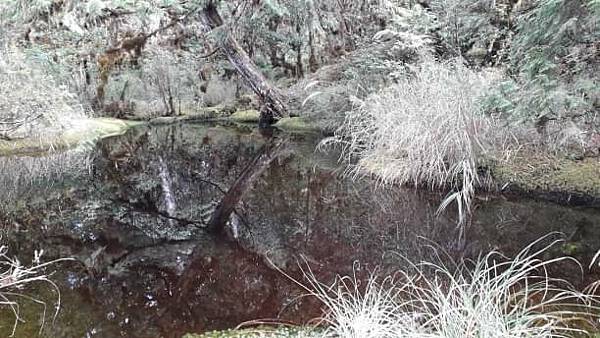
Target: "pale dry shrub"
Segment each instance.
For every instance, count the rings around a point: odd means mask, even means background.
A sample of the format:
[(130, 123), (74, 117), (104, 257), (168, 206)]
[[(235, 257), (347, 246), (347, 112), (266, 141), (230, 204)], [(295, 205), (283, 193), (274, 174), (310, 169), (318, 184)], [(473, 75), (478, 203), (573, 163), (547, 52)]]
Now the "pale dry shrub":
[(457, 61), (441, 63), (428, 59), (415, 71), (413, 76), (401, 79), (394, 85), (361, 101), (356, 102), (357, 108), (347, 114), (344, 123), (333, 140), (342, 145), (344, 157), (350, 161), (359, 160), (349, 168), (354, 176), (373, 172), (384, 183), (412, 184), (416, 186), (425, 185), (432, 189), (449, 189), (450, 193), (441, 206), (443, 210), (452, 200), (457, 202), (460, 222), (464, 221), (469, 212), (470, 204), (477, 187), (485, 183), (477, 169), (484, 154), (493, 154), (504, 138), (495, 120), (481, 112), (478, 100), (486, 91), (493, 77), (490, 73), (476, 73)]
[(318, 321), (326, 326), (321, 338), (376, 338), (401, 337), (403, 333), (418, 332), (419, 324), (415, 319), (408, 316), (403, 316), (399, 297), (404, 288), (397, 287), (396, 281), (391, 276), (379, 281), (374, 273), (363, 287), (356, 275), (350, 276), (337, 276), (332, 284), (326, 284), (319, 281), (311, 270), (307, 268), (304, 272), (304, 276), (308, 284), (299, 284), (323, 304), (326, 312)]
[(32, 60), (28, 60), (25, 54), (16, 48), (0, 49), (0, 138), (9, 139), (33, 138), (41, 140), (53, 137), (73, 125), (71, 121), (84, 118), (86, 114), (75, 96), (64, 86), (58, 85), (50, 75), (38, 64)]
[(87, 161), (89, 146), (81, 143), (77, 149), (66, 152), (57, 152), (55, 147), (62, 133), (68, 130), (72, 132), (81, 126), (86, 117), (86, 113), (76, 97), (64, 86), (59, 86), (41, 64), (29, 58), (21, 51), (15, 48), (0, 49), (0, 138), (4, 152), (10, 152), (11, 142), (22, 140), (27, 147), (46, 153), (33, 156), (0, 156), (0, 209), (10, 206), (11, 199), (30, 188), (34, 182), (41, 180), (50, 182), (67, 172), (78, 171), (89, 166)]
[(324, 66), (314, 73), (299, 81), (289, 90), (291, 101), (291, 106), (298, 110), (299, 114), (308, 118), (320, 125), (324, 129), (333, 131), (343, 122), (345, 112), (353, 109), (353, 97), (363, 99), (393, 83), (398, 79), (405, 77), (410, 64), (417, 64), (432, 53), (432, 39), (415, 25), (416, 18), (424, 14), (420, 11), (406, 9), (395, 1), (381, 1), (380, 15), (395, 23), (389, 25), (386, 29), (374, 32), (361, 46), (333, 64)]
[(218, 79), (208, 82), (206, 93), (202, 97), (202, 103), (207, 106), (214, 106), (222, 104), (230, 104), (234, 103), (238, 91), (237, 87), (236, 80)]
[(399, 272), (396, 276), (378, 280), (373, 274), (365, 285), (355, 276), (338, 276), (332, 284), (326, 284), (318, 280), (309, 268), (304, 270), (307, 284), (298, 283), (324, 304), (325, 312), (322, 322), (326, 327), (323, 337), (348, 338), (504, 338), (508, 337), (525, 338), (567, 337), (576, 334), (586, 334), (586, 330), (578, 328), (577, 323), (584, 324), (597, 317), (597, 297), (577, 291), (566, 281), (550, 277), (547, 270), (551, 266), (573, 260), (567, 256), (547, 260), (540, 258), (559, 241), (555, 241), (539, 250), (540, 240), (526, 247), (514, 259), (508, 259), (499, 253), (493, 251), (473, 261), (465, 260), (449, 265), (431, 262), (411, 263), (412, 270)]

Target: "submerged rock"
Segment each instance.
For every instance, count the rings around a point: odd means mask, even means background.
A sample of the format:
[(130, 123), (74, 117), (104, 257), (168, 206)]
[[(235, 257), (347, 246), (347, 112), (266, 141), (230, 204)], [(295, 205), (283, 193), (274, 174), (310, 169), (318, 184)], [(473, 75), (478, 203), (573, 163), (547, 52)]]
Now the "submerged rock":
[(321, 130), (318, 126), (311, 123), (306, 119), (301, 117), (286, 117), (288, 118), (283, 118), (278, 121), (274, 126), (281, 129), (285, 130), (294, 131), (313, 131), (317, 132)]

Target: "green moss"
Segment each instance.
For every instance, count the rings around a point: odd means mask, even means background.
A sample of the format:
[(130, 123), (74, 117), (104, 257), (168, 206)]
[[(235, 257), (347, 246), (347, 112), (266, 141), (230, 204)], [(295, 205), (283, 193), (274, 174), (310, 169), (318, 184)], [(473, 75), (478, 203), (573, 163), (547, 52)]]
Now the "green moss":
[(281, 327), (277, 328), (269, 327), (256, 327), (256, 328), (236, 330), (231, 330), (213, 331), (201, 334), (188, 334), (183, 336), (183, 338), (319, 338), (319, 331), (311, 328), (293, 327)]
[(308, 122), (305, 118), (299, 117), (286, 117), (288, 118), (283, 118), (278, 121), (274, 126), (281, 129), (285, 130), (296, 131), (320, 131), (320, 128), (317, 126)]
[(567, 242), (562, 245), (561, 250), (564, 255), (574, 255), (581, 251), (581, 243)]
[(179, 122), (190, 122), (194, 121), (198, 122), (225, 119), (229, 117), (234, 109), (229, 106), (222, 105), (211, 107), (198, 107), (189, 105), (181, 107), (179, 116), (166, 116), (156, 117), (149, 120), (149, 124), (158, 125), (171, 124)]
[(241, 110), (236, 112), (229, 117), (232, 121), (246, 123), (258, 123), (260, 118), (260, 112), (256, 110), (252, 109), (248, 109), (250, 110)]
[(94, 118), (92, 119), (88, 119), (77, 121), (75, 127), (65, 132), (63, 135), (67, 141), (74, 141), (70, 144), (81, 142), (83, 140), (95, 139), (123, 135), (130, 128), (142, 124), (141, 122), (133, 121), (129, 121), (111, 118)]
[(569, 159), (546, 156), (520, 156), (515, 158), (508, 162), (497, 164), (493, 166), (492, 171), (495, 178), (501, 185), (512, 185), (526, 191), (549, 192), (560, 192), (593, 196), (600, 196), (600, 159), (596, 158), (588, 158), (578, 161)]
[(196, 108), (194, 109), (182, 110), (182, 115), (187, 117), (191, 117), (197, 119), (218, 119), (225, 118), (231, 115), (235, 111), (234, 107), (226, 105), (217, 105), (219, 106), (207, 107)]

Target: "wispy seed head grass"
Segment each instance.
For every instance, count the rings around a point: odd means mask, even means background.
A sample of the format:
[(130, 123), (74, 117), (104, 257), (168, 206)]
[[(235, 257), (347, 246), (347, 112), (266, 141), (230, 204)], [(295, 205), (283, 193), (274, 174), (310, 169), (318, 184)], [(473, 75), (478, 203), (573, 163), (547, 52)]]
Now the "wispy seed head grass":
[(332, 284), (324, 284), (317, 279), (310, 269), (306, 270), (304, 288), (323, 303), (325, 310), (323, 321), (327, 328), (323, 337), (352, 338), (429, 338), (433, 337), (448, 338), (565, 337), (586, 332), (580, 324), (589, 322), (598, 310), (596, 297), (577, 291), (566, 281), (550, 277), (547, 269), (553, 265), (567, 263), (574, 259), (565, 257), (547, 260), (541, 258), (557, 241), (538, 250), (534, 249), (542, 242), (538, 241), (523, 249), (514, 259), (509, 259), (494, 251), (480, 257), (474, 261), (465, 260), (447, 265), (433, 262), (411, 263), (412, 271), (400, 271), (395, 278), (379, 279), (374, 275), (365, 283), (355, 276), (337, 277)]

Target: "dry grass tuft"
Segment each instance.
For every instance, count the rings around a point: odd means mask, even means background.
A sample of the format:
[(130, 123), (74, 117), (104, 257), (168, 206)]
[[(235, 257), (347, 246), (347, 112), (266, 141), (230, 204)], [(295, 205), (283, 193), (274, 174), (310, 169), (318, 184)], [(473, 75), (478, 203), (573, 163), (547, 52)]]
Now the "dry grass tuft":
[(401, 79), (397, 83), (359, 103), (358, 107), (347, 114), (345, 121), (334, 140), (342, 145), (345, 159), (349, 161), (360, 159), (350, 170), (354, 176), (373, 172), (385, 183), (425, 185), (433, 189), (445, 189), (449, 187), (450, 193), (442, 204), (441, 210), (454, 200), (458, 205), (460, 222), (464, 221), (476, 188), (485, 184), (485, 180), (478, 171), (479, 162), (485, 154), (495, 153), (502, 140), (496, 121), (482, 113), (478, 101), (490, 84), (492, 76), (472, 71), (457, 61), (441, 63), (429, 59), (416, 69), (412, 77)]
[(588, 333), (572, 324), (597, 317), (597, 298), (577, 291), (566, 281), (549, 277), (547, 267), (572, 259), (564, 257), (548, 260), (540, 258), (555, 242), (536, 251), (541, 239), (522, 250), (514, 259), (508, 260), (497, 252), (492, 252), (474, 261), (462, 261), (450, 266), (432, 263), (414, 263), (412, 272), (400, 272), (397, 279), (389, 277), (379, 282), (374, 276), (364, 285), (355, 277), (339, 277), (330, 285), (319, 282), (310, 269), (304, 272), (309, 284), (302, 286), (323, 303), (326, 309), (323, 321), (327, 326), (324, 337), (349, 338), (424, 338), (533, 337), (537, 338), (558, 337)]
[(68, 259), (59, 259), (47, 262), (41, 262), (43, 251), (35, 251), (33, 262), (28, 266), (23, 265), (18, 259), (9, 257), (5, 246), (0, 246), (0, 306), (8, 306), (16, 318), (12, 329), (11, 337), (14, 335), (17, 325), (21, 321), (19, 300), (26, 300), (32, 301), (43, 306), (40, 330), (43, 328), (45, 322), (47, 307), (45, 302), (21, 292), (26, 286), (39, 283), (46, 283), (56, 290), (57, 296), (57, 303), (55, 317), (60, 307), (60, 293), (57, 285), (49, 279), (49, 276), (46, 270), (49, 266)]

